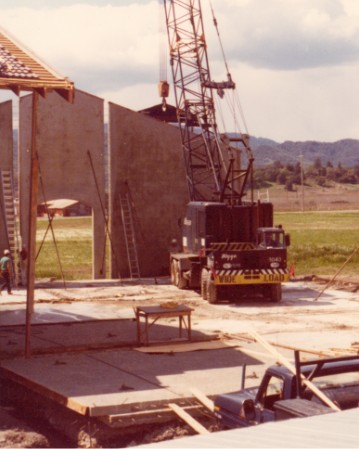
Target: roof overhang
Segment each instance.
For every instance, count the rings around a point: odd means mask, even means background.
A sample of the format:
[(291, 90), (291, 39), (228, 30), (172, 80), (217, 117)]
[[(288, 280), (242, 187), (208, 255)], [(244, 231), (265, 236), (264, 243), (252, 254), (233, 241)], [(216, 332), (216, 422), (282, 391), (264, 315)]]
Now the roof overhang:
[(0, 27), (0, 89), (12, 90), (16, 95), (20, 95), (21, 91), (38, 92), (41, 96), (45, 97), (47, 93), (55, 91), (67, 101), (72, 103), (74, 98), (74, 83), (67, 78), (54, 71), (30, 51), (17, 41)]
[(58, 199), (56, 200), (49, 201), (47, 202), (41, 203), (41, 206), (45, 206), (46, 207), (50, 210), (57, 209), (64, 209), (68, 207), (72, 206), (80, 202), (76, 200), (66, 199)]

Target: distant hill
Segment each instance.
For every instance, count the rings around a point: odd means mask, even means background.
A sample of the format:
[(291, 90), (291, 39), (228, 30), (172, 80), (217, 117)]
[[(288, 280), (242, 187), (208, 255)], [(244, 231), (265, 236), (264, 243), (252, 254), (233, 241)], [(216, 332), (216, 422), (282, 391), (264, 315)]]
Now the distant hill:
[(289, 163), (294, 163), (300, 160), (301, 155), (303, 155), (303, 165), (311, 165), (319, 157), (323, 166), (329, 161), (336, 167), (339, 163), (347, 167), (352, 167), (359, 164), (359, 140), (351, 139), (344, 139), (332, 143), (312, 141), (297, 142), (291, 141), (286, 141), (282, 143), (278, 143), (270, 139), (251, 137), (251, 144), (255, 160), (255, 167), (262, 167), (276, 161), (280, 161), (284, 164)]

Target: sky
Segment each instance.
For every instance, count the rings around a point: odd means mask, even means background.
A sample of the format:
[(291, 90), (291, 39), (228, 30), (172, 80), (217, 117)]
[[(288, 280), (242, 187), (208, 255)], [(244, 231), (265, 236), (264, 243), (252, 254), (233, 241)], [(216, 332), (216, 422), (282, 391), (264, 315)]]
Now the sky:
[[(359, 139), (359, 0), (202, 0), (203, 11), (212, 78), (221, 82), (225, 73), (224, 64), (210, 13), (210, 5), (214, 10), (225, 55), (233, 79), (236, 83), (248, 131), (253, 136), (272, 139), (278, 142), (313, 140), (331, 142), (346, 138)], [(0, 0), (0, 26), (58, 72), (70, 78), (77, 88), (133, 110), (139, 110), (161, 103), (156, 86), (163, 75), (163, 49), (164, 29), (163, 6), (160, 0)], [(168, 68), (168, 80), (171, 84), (171, 74)], [(0, 99), (12, 94), (2, 93)], [(170, 96), (169, 103), (174, 104), (174, 98)]]

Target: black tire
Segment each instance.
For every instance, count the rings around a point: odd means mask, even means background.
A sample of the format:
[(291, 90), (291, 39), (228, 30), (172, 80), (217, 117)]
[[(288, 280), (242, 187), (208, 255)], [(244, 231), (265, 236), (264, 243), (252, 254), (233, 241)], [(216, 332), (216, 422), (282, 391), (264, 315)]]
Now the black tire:
[(175, 263), (175, 284), (177, 288), (181, 289), (185, 289), (187, 286), (187, 280), (183, 277), (181, 272), (179, 263), (178, 261), (174, 261)]
[(207, 297), (208, 301), (210, 304), (214, 304), (218, 302), (219, 298), (219, 287), (212, 281), (211, 281), (208, 276), (207, 289)]
[(208, 282), (209, 274), (208, 270), (204, 268), (201, 273), (201, 296), (204, 300), (208, 300)]
[(278, 303), (281, 301), (282, 297), (282, 289), (281, 284), (274, 284), (272, 285), (271, 286), (271, 301), (274, 302)]

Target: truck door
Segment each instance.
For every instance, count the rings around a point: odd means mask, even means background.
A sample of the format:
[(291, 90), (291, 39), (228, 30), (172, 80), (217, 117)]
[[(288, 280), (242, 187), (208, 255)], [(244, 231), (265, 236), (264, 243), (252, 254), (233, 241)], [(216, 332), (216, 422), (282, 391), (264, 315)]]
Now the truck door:
[(260, 405), (262, 410), (261, 417), (261, 422), (273, 421), (275, 420), (274, 403), (279, 400), (284, 399), (284, 380), (282, 377), (268, 374), (263, 380), (262, 384), (258, 392), (257, 400)]

